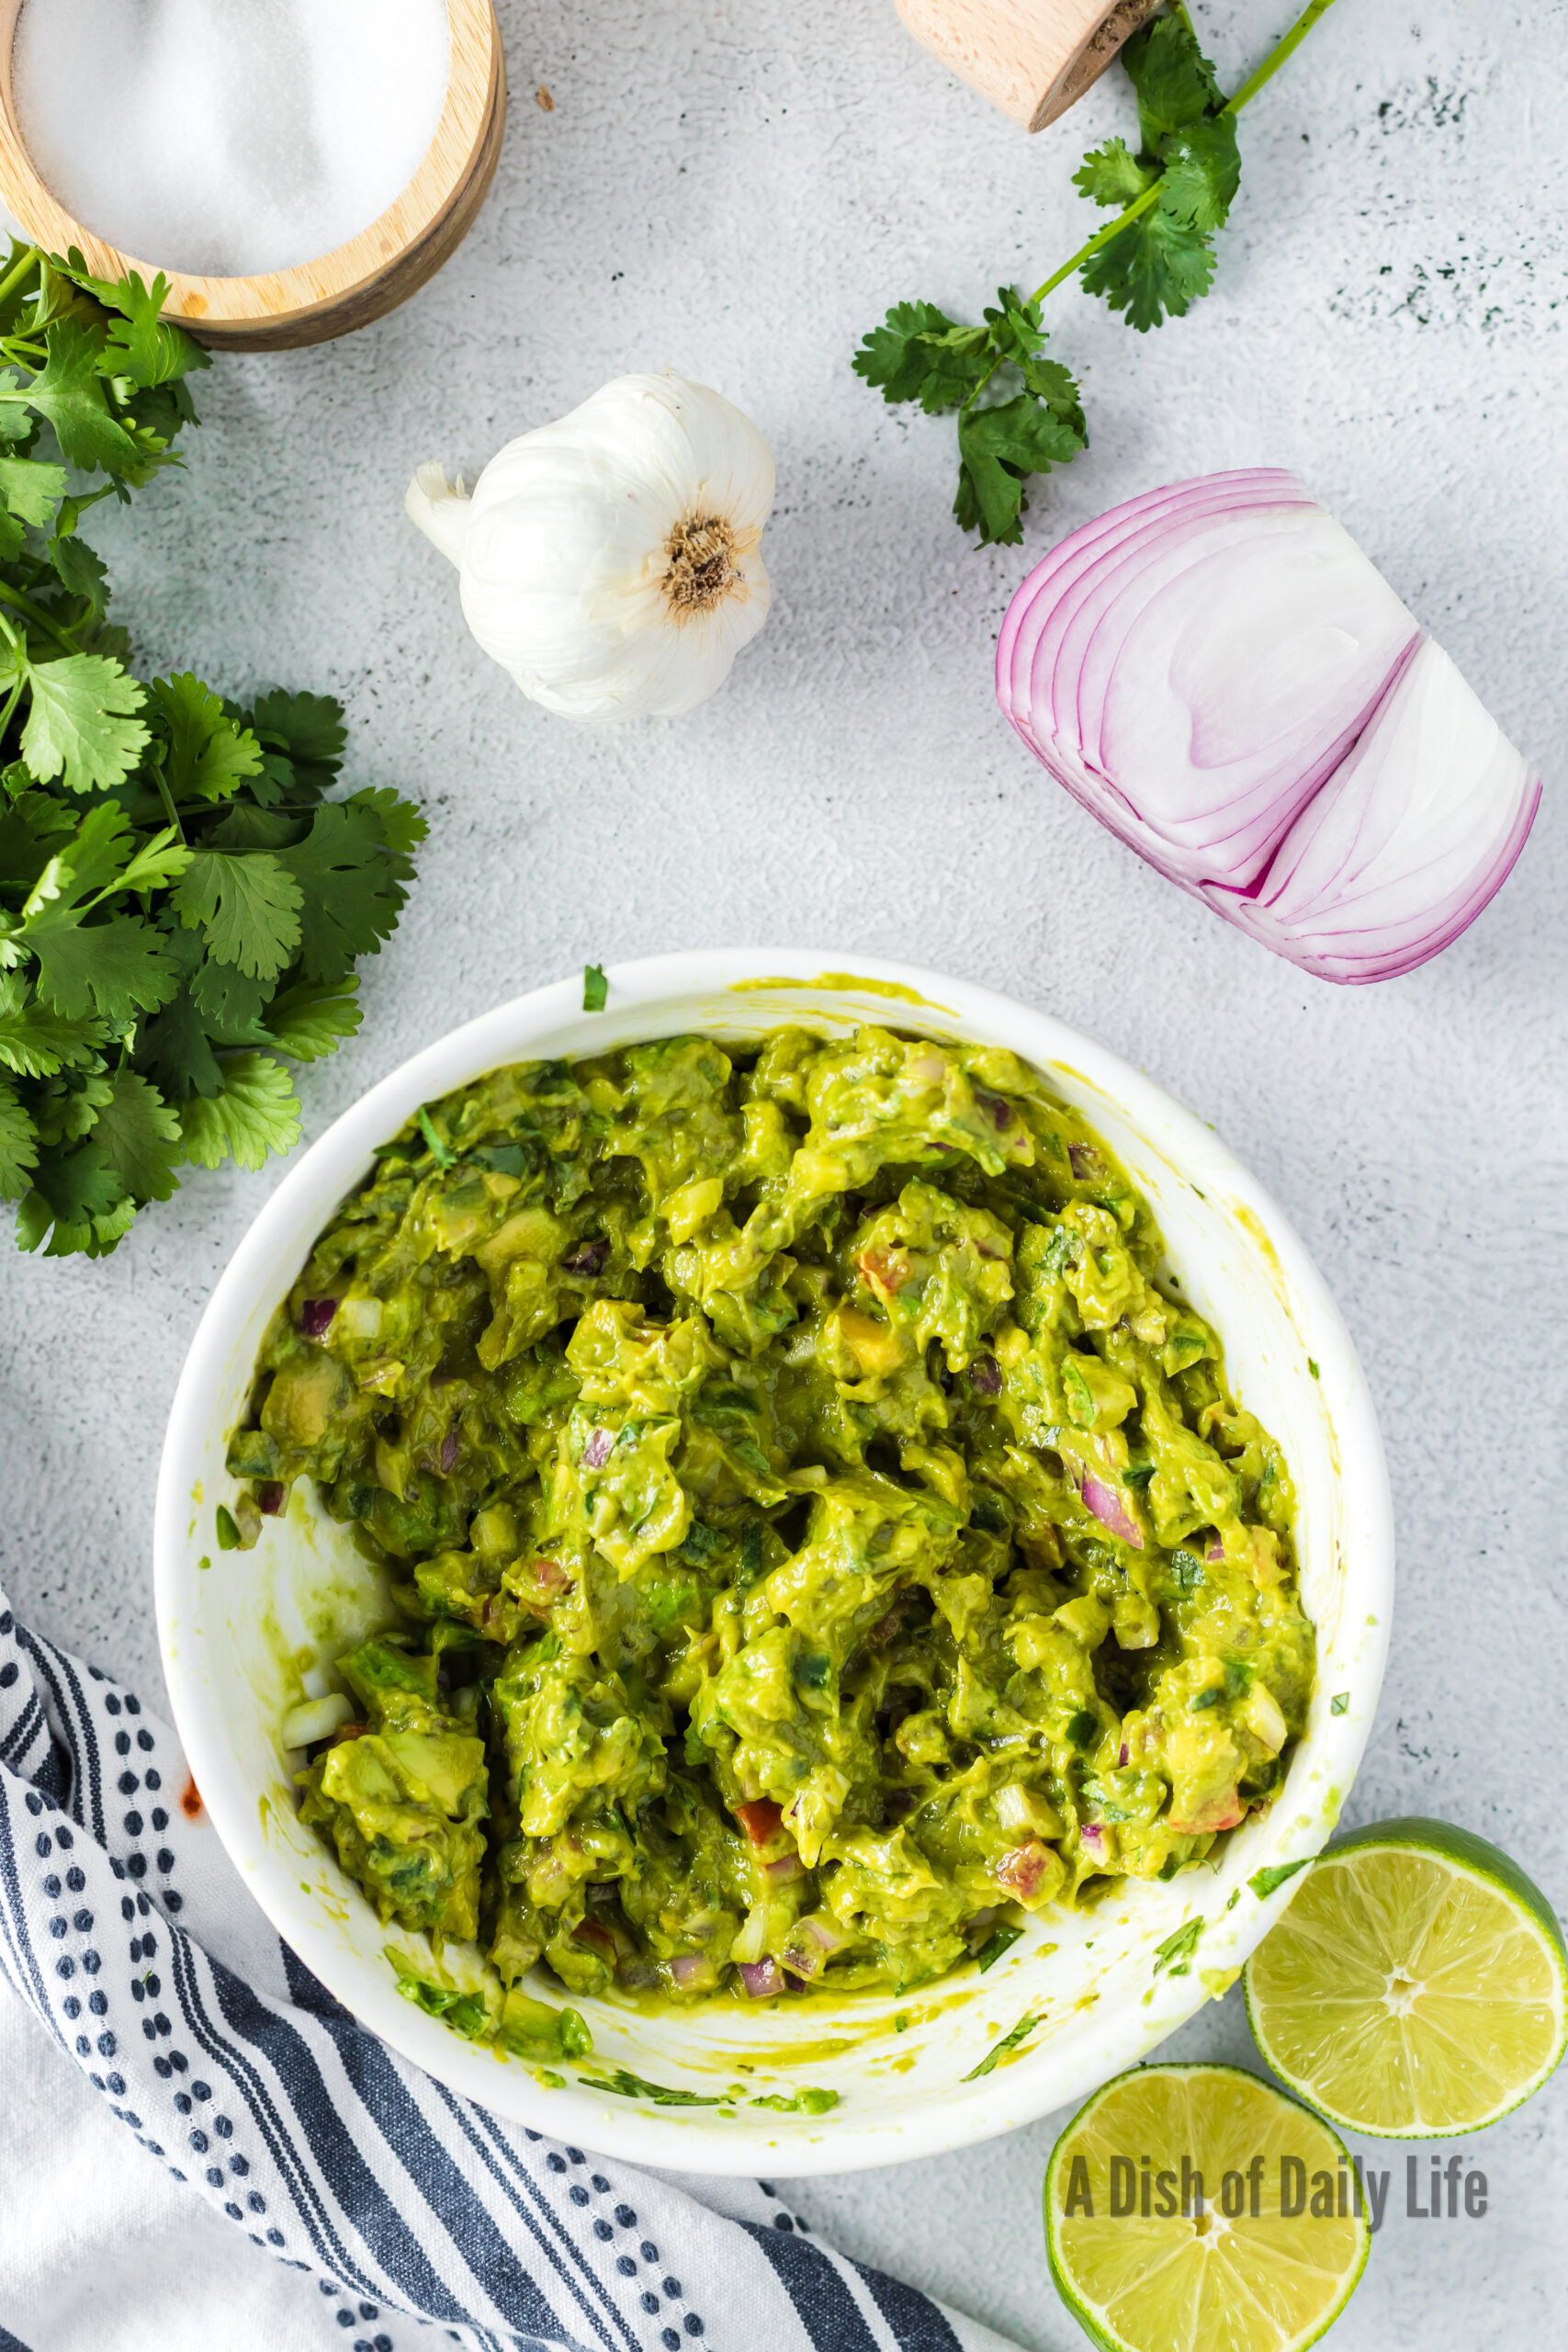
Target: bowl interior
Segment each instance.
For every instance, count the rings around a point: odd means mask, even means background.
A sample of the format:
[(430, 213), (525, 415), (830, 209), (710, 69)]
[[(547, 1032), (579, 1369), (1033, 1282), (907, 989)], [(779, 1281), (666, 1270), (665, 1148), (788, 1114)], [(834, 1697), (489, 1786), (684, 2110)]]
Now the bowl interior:
[[(1059, 1023), (986, 992), (887, 964), (825, 977), (819, 957), (734, 956), (671, 958), (612, 971), (608, 1009), (584, 1015), (577, 983), (543, 989), (453, 1034), (376, 1088), (292, 1167), (223, 1276), (194, 1343), (171, 1421), (159, 1493), (157, 1580), (165, 1666), (185, 1747), (220, 1835), (272, 1921), (332, 1991), (377, 2032), (457, 2089), (538, 2128), (643, 2161), (706, 2171), (841, 2170), (956, 2146), (1029, 2120), (1133, 2063), (1228, 1982), (1287, 1896), (1269, 1884), (1272, 1866), (1315, 1852), (1335, 1823), (1369, 1732), (1382, 1672), (1393, 1573), (1386, 1479), (1371, 1408), (1348, 1335), (1301, 1245), (1267, 1198), (1208, 1129), (1135, 1072)], [(1166, 1237), (1172, 1276), (1222, 1335), (1233, 1389), (1282, 1442), (1297, 1485), (1303, 1593), (1318, 1634), (1319, 1671), (1309, 1726), (1273, 1805), (1222, 1843), (1213, 1862), (1161, 1884), (1117, 1881), (1092, 1909), (1042, 1918), (982, 1977), (972, 1969), (911, 1996), (798, 1996), (758, 2013), (729, 1998), (680, 2013), (644, 2010), (627, 1998), (580, 2001), (595, 2049), (558, 2087), (524, 2064), (467, 2044), (399, 1996), (385, 1949), (404, 1950), (433, 1973), (419, 1939), (384, 1928), (314, 1835), (299, 1826), (279, 1723), (291, 1703), (328, 1689), (332, 1659), (383, 1614), (376, 1577), (301, 1487), (251, 1552), (218, 1550), (214, 1507), (235, 1493), (223, 1456), (267, 1321), (338, 1201), (417, 1104), (510, 1060), (584, 1054), (690, 1028), (738, 1041), (793, 1021), (829, 1034), (864, 1022), (1011, 1046), (1098, 1126), (1150, 1202)], [(617, 2067), (705, 2103), (675, 2106), (592, 2086)], [(824, 2117), (751, 2105), (810, 2086), (836, 2090), (840, 2105)], [(1032, 2021), (985, 2074), (974, 2070), (1024, 2019)], [(461, 1981), (465, 1961), (448, 1949), (445, 1973)]]

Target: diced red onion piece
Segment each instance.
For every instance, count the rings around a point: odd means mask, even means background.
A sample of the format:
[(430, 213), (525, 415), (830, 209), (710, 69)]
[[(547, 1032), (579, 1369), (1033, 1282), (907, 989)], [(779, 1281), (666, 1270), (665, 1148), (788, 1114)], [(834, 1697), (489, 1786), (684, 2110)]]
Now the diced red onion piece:
[(584, 1446), (582, 1459), (584, 1466), (592, 1470), (601, 1469), (608, 1460), (615, 1443), (614, 1431), (601, 1424), (592, 1430)]
[(1101, 1164), (1100, 1154), (1093, 1146), (1077, 1141), (1069, 1141), (1067, 1148), (1073, 1176), (1080, 1181), (1090, 1175), (1100, 1171)]
[(265, 1515), (276, 1516), (283, 1512), (287, 1498), (286, 1487), (282, 1481), (265, 1481), (256, 1485), (254, 1490), (257, 1508)]
[(1223, 1540), (1217, 1532), (1204, 1553), (1205, 1562), (1214, 1563), (1223, 1561), (1224, 1556)]
[(656, 1965), (640, 1959), (627, 1959), (620, 1962), (616, 1970), (617, 1981), (626, 1988), (631, 1990), (651, 1990), (660, 1984), (660, 1972)]
[(1519, 854), (1539, 804), (1540, 784), (1460, 675), (1350, 538), (1288, 472), (1260, 468), (1180, 482), (1136, 499), (1067, 537), (1030, 575), (1012, 602), (998, 642), (997, 685), (1002, 710), (1048, 771), (1111, 829), (1158, 869), (1270, 948), (1324, 978), (1357, 984), (1410, 970), (1450, 943), (1490, 900)]
[(987, 1352), (975, 1357), (970, 1365), (968, 1375), (971, 1387), (978, 1395), (988, 1396), (999, 1394), (1002, 1384), (1000, 1370), (995, 1357)]
[(1129, 1760), (1129, 1745), (1124, 1739), (1120, 1745), (1118, 1752), (1117, 1762), (1118, 1769), (1124, 1768)]
[(829, 1954), (842, 1948), (851, 1939), (820, 1914), (812, 1914), (799, 1921), (798, 1933), (807, 1936), (826, 1953)]
[(695, 1989), (716, 1981), (713, 1961), (705, 1954), (686, 1954), (676, 1957), (671, 1963), (671, 1975), (673, 1983), (683, 1989)]
[(761, 1865), (761, 1874), (771, 1885), (776, 1888), (793, 1883), (805, 1875), (805, 1866), (797, 1853), (790, 1852), (773, 1861)]
[(444, 1436), (438, 1458), (440, 1471), (444, 1475), (449, 1474), (457, 1463), (460, 1450), (460, 1433), (454, 1427)]
[(1052, 1857), (1047, 1848), (1037, 1838), (1030, 1838), (1001, 1857), (992, 1868), (990, 1874), (995, 1881), (1026, 1905), (1036, 1895), (1051, 1866)]
[(777, 1962), (770, 1957), (757, 1963), (739, 1963), (739, 1973), (746, 1994), (752, 1998), (766, 1998), (781, 1994), (784, 1991), (784, 1978)]
[(299, 1328), (303, 1335), (313, 1340), (319, 1340), (326, 1334), (337, 1311), (338, 1300), (332, 1297), (304, 1299), (300, 1308)]
[(1097, 1822), (1084, 1822), (1080, 1827), (1080, 1845), (1093, 1859), (1102, 1860), (1105, 1853), (1105, 1838), (1103, 1827)]
[(793, 1939), (784, 1954), (784, 1962), (786, 1975), (808, 1982), (820, 1973), (825, 1966), (825, 1955), (815, 1947)]
[(1084, 1477), (1080, 1492), (1085, 1506), (1107, 1531), (1135, 1548), (1145, 1548), (1142, 1532), (1120, 1490), (1090, 1474)]
[(563, 1271), (589, 1277), (596, 1276), (603, 1269), (610, 1253), (610, 1243), (606, 1238), (596, 1237), (586, 1243), (570, 1257), (563, 1261)]

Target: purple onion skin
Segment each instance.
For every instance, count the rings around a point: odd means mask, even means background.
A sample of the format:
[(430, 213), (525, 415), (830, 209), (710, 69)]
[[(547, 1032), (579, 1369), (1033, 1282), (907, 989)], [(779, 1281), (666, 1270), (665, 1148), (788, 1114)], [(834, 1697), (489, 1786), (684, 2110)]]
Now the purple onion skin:
[[(995, 680), (1002, 713), (1055, 779), (1147, 863), (1252, 939), (1315, 977), (1349, 987), (1408, 974), (1452, 944), (1492, 900), (1520, 855), (1539, 807), (1541, 785), (1422, 627), (1296, 479), (1280, 469), (1250, 469), (1190, 480), (1144, 493), (1064, 538), (1018, 589), (998, 637)], [(1350, 650), (1346, 664), (1292, 702), (1277, 685), (1315, 632), (1336, 631)], [(1152, 756), (1180, 716), (1192, 748), (1185, 766)], [(1258, 625), (1238, 652), (1230, 622), (1257, 613)]]
[(304, 1336), (312, 1340), (320, 1340), (325, 1336), (335, 1316), (339, 1303), (334, 1297), (310, 1298), (302, 1302), (299, 1327)]

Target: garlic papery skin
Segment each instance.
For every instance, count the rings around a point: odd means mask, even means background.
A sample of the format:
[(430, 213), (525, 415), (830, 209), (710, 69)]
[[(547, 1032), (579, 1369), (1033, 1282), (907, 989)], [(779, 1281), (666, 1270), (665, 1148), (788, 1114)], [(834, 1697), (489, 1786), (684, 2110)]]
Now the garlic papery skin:
[(615, 379), (566, 417), (513, 439), (485, 467), (470, 496), (436, 464), (419, 468), (404, 499), (407, 514), (459, 569), (462, 608), (474, 637), (529, 696), (557, 714), (592, 722), (682, 714), (711, 695), (768, 615), (772, 592), (759, 547), (775, 494), (773, 456), (753, 423), (713, 390), (668, 372)]

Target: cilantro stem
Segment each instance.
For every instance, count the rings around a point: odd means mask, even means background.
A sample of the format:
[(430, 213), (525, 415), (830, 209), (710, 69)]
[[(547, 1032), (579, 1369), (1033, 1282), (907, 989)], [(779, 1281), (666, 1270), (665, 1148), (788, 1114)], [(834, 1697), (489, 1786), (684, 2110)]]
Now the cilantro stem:
[(41, 251), (37, 245), (29, 245), (0, 282), (0, 306), (4, 303), (17, 284), (41, 258)]
[[(1161, 173), (1139, 197), (1106, 224), (1041, 285), (1029, 300), (1037, 306), (1132, 222), (1148, 211), (1157, 200), (1165, 178)], [(1271, 52), (1226, 103), (1222, 112), (1235, 117), (1251, 101), (1294, 52), (1335, 0), (1309, 0), (1309, 5)], [(999, 352), (961, 407), (967, 412), (1008, 356)], [(1184, 7), (1176, 12), (1185, 17)]]
[(180, 841), (184, 843), (187, 839), (165, 776), (163, 757), (156, 757), (152, 763), (153, 779), (166, 813)]
[(50, 617), (26, 595), (4, 582), (0, 582), (0, 599), (20, 612), (32, 623), (53, 639), (68, 653), (76, 653), (79, 650), (73, 639), (55, 625)]
[(1230, 99), (1224, 111), (1232, 115), (1238, 114), (1288, 60), (1332, 4), (1334, 0), (1310, 0), (1310, 4), (1269, 55)]

